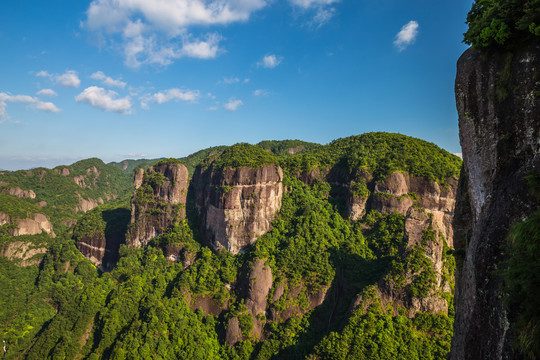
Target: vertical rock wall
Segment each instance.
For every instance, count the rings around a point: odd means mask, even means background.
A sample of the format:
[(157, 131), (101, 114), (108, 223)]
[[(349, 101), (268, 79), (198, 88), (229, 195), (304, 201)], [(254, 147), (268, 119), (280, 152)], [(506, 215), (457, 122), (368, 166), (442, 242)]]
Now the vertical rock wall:
[(504, 247), (509, 228), (515, 223), (531, 214), (535, 206), (534, 201), (529, 195), (524, 177), (531, 169), (540, 169), (540, 43), (533, 43), (512, 54), (483, 54), (469, 48), (458, 61), (455, 89), (464, 164), (458, 194), (455, 221), (455, 247), (463, 256), (463, 264), (457, 273), (455, 331), (451, 354), (451, 359), (507, 359), (517, 357), (512, 351), (513, 325), (515, 314), (503, 304), (504, 294), (499, 271), (505, 258)]
[(283, 194), (283, 173), (281, 168), (275, 165), (264, 165), (258, 168), (241, 167), (235, 168), (215, 169), (211, 167), (206, 170), (199, 167), (192, 178), (195, 187), (196, 205), (202, 221), (202, 231), (210, 245), (215, 249), (225, 248), (234, 254), (238, 253), (243, 248), (253, 243), (262, 235), (269, 230), (277, 212), (281, 207), (281, 201)]
[(127, 243), (131, 246), (137, 247), (144, 246), (153, 238), (161, 234), (174, 222), (185, 218), (185, 208), (189, 179), (188, 170), (184, 165), (173, 163), (151, 167), (146, 171), (140, 169), (136, 171), (134, 183), (136, 191), (132, 201), (132, 208), (131, 223)]

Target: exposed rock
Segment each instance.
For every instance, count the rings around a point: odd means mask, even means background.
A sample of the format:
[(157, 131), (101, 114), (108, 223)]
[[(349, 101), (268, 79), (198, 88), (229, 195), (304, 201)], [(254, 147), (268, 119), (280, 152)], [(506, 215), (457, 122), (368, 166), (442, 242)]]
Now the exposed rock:
[(140, 188), (142, 186), (144, 178), (145, 171), (141, 168), (139, 168), (135, 170), (134, 186), (136, 190)]
[(196, 253), (188, 250), (181, 245), (177, 246), (173, 245), (168, 245), (161, 247), (164, 253), (164, 255), (169, 261), (174, 262), (179, 262), (183, 264), (184, 269), (192, 265), (195, 260)]
[(414, 203), (413, 199), (407, 195), (399, 197), (381, 192), (379, 192), (372, 195), (371, 200), (371, 210), (375, 210), (380, 212), (386, 214), (397, 212), (401, 214), (406, 215), (409, 208), (411, 208)]
[(77, 194), (79, 198), (80, 204), (81, 205), (76, 206), (74, 210), (76, 212), (86, 212), (95, 208), (101, 204), (103, 204), (103, 200), (100, 198), (96, 199), (88, 198), (90, 199), (85, 199), (79, 194)]
[(32, 190), (24, 190), (18, 187), (14, 187), (16, 188), (11, 188), (3, 190), (4, 193), (9, 194), (15, 196), (19, 198), (26, 198), (35, 199), (36, 195), (34, 191)]
[(273, 280), (271, 268), (265, 264), (265, 260), (256, 259), (253, 265), (249, 278), (249, 293), (246, 302), (246, 306), (251, 314), (256, 316), (261, 313), (265, 313), (267, 305), (267, 297), (272, 285)]
[(47, 253), (47, 249), (43, 247), (35, 247), (32, 243), (19, 241), (15, 241), (8, 244), (6, 248), (2, 250), (2, 256), (3, 256), (11, 260), (20, 260), (18, 263), (19, 265), (24, 267), (33, 265), (41, 263), (41, 257), (36, 257), (36, 255)]
[(47, 202), (45, 201), (41, 201), (36, 204), (36, 205), (40, 207), (42, 207), (42, 208), (47, 206)]
[(75, 176), (73, 179), (77, 185), (81, 187), (82, 188), (86, 188), (88, 187), (85, 182), (85, 177), (82, 175), (78, 175), (80, 176)]
[(293, 155), (299, 152), (300, 152), (305, 149), (305, 146), (301, 145), (296, 147), (290, 148), (288, 148), (287, 151), (289, 154)]
[(62, 223), (66, 226), (69, 227), (70, 227), (76, 224), (78, 222), (75, 220), (67, 220)]
[(237, 168), (226, 168), (221, 170), (210, 168), (206, 170), (200, 167), (196, 169), (193, 179), (195, 187), (196, 207), (202, 218), (202, 231), (211, 247), (217, 250), (223, 248), (235, 254), (239, 252), (245, 247), (255, 242), (258, 238), (269, 230), (277, 212), (281, 207), (281, 201), (283, 194), (283, 173), (281, 168), (275, 165), (264, 165), (258, 168), (241, 167)]
[(165, 164), (158, 166), (151, 167), (145, 172), (141, 169), (137, 170), (134, 183), (137, 190), (132, 200), (132, 207), (131, 224), (127, 242), (131, 246), (135, 247), (146, 246), (152, 238), (161, 234), (175, 222), (185, 218), (185, 209), (189, 178), (188, 170), (183, 164)]
[[(272, 303), (270, 307), (270, 318), (274, 321), (284, 321), (292, 317), (303, 314), (321, 305), (325, 299), (331, 286), (325, 286), (315, 291), (310, 290), (301, 282), (298, 284), (293, 286), (285, 279), (284, 281), (277, 285), (272, 299)], [(284, 309), (278, 309), (274, 303), (280, 300), (284, 296), (286, 297), (284, 302), (286, 305)], [(301, 295), (305, 295), (310, 301), (306, 304), (300, 305), (298, 300)]]
[(500, 272), (501, 264), (505, 259), (504, 250), (506, 236), (511, 225), (529, 216), (536, 208), (535, 200), (529, 196), (524, 176), (532, 169), (540, 169), (540, 84), (538, 77), (540, 69), (540, 43), (536, 41), (511, 54), (492, 53), (488, 56), (471, 49), (467, 50), (458, 61), (455, 89), (464, 164), (460, 186), (456, 220), (456, 248), (465, 254), (462, 267), (457, 272), (455, 332), (451, 352), (451, 359), (509, 359), (518, 357), (512, 352), (514, 311), (505, 306)]
[(190, 304), (190, 308), (194, 311), (200, 309), (205, 315), (220, 316), (221, 312), (228, 309), (228, 302), (221, 302), (212, 298), (210, 295), (195, 295), (191, 296), (188, 292), (186, 295), (186, 301)]
[(93, 263), (98, 268), (103, 271), (111, 271), (118, 260), (118, 256), (120, 246), (124, 241), (122, 233), (113, 233), (106, 235), (101, 232), (97, 231), (90, 236), (87, 236), (77, 239), (77, 247), (81, 253)]
[(226, 328), (226, 333), (225, 340), (228, 345), (232, 346), (241, 341), (243, 337), (242, 338), (242, 333), (240, 328), (239, 321), (237, 317), (232, 317), (229, 321)]
[(44, 231), (53, 237), (55, 237), (53, 230), (52, 225), (49, 220), (45, 215), (41, 214), (34, 214), (33, 219), (23, 219), (17, 220), (16, 227), (11, 233), (12, 236), (31, 235), (41, 234), (43, 230)]
[(9, 215), (6, 214), (2, 212), (0, 212), (0, 226), (1, 226), (7, 223), (10, 223), (10, 219)]
[(352, 221), (360, 220), (363, 216), (365, 214), (368, 197), (357, 197), (352, 195), (348, 197), (346, 206), (347, 206), (349, 217)]
[(443, 234), (449, 246), (453, 247), (453, 231), (452, 222), (455, 204), (455, 198), (457, 190), (457, 179), (451, 178), (445, 180), (445, 186), (441, 186), (436, 182), (404, 173), (399, 171), (389, 175), (382, 181), (375, 184), (374, 191), (370, 199), (370, 208), (385, 213), (390, 213), (396, 211), (406, 216), (413, 203), (425, 208), (428, 213), (432, 214), (434, 227)]
[[(411, 207), (406, 214), (405, 225), (405, 235), (407, 239), (407, 243), (403, 252), (400, 256), (404, 257), (417, 246), (421, 246), (425, 255), (429, 260), (435, 275), (435, 284), (428, 294), (424, 297), (420, 298), (414, 297), (407, 293), (406, 289), (413, 281), (416, 275), (407, 270), (404, 283), (396, 287), (392, 280), (385, 278), (380, 281), (378, 287), (378, 295), (384, 305), (392, 304), (394, 308), (394, 314), (398, 314), (397, 308), (402, 307), (407, 309), (409, 318), (414, 317), (417, 312), (442, 313), (448, 313), (448, 304), (442, 293), (447, 293), (451, 291), (449, 284), (444, 283), (443, 278), (443, 265), (444, 267), (443, 255), (444, 247), (442, 238), (436, 233), (434, 241), (426, 241), (424, 238), (424, 231), (428, 229), (433, 223), (431, 218), (426, 211)], [(361, 299), (356, 301), (357, 304), (361, 303)]]
[(66, 167), (62, 167), (64, 168), (58, 168), (54, 169), (54, 171), (63, 176), (68, 176), (70, 174), (70, 170)]

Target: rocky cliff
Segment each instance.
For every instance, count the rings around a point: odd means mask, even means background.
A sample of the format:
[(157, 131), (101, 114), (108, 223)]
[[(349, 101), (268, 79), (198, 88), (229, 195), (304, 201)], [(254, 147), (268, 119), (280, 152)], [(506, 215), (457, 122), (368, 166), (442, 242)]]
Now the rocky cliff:
[(196, 207), (201, 217), (201, 230), (210, 246), (216, 250), (223, 248), (235, 254), (239, 252), (245, 247), (253, 243), (263, 234), (269, 230), (277, 212), (281, 207), (281, 201), (283, 194), (283, 173), (281, 168), (273, 164), (268, 164), (255, 168), (242, 166), (234, 168), (228, 167), (222, 169), (211, 167), (205, 169), (201, 167), (197, 168), (193, 177), (193, 182), (195, 189)]
[(528, 193), (525, 177), (531, 170), (540, 168), (540, 43), (532, 43), (513, 53), (494, 53), (488, 56), (469, 48), (458, 61), (455, 88), (457, 108), (459, 115), (460, 138), (464, 162), (458, 195), (455, 222), (455, 247), (463, 256), (463, 265), (458, 270), (457, 282), (455, 332), (451, 354), (451, 359), (505, 359), (517, 357), (512, 351), (514, 311), (503, 304), (505, 296), (500, 275), (500, 270), (505, 259), (505, 240), (511, 225), (528, 217), (536, 206), (535, 202)]
[[(392, 304), (397, 314), (399, 306), (406, 308), (410, 318), (418, 312), (428, 312), (433, 313), (448, 312), (447, 294), (452, 293), (453, 275), (447, 252), (453, 245), (453, 232), (452, 221), (454, 213), (455, 199), (458, 184), (456, 178), (449, 178), (441, 185), (437, 182), (414, 176), (398, 170), (381, 180), (368, 183), (367, 187), (373, 190), (370, 195), (358, 197), (351, 192), (350, 197), (355, 200), (348, 203), (365, 211), (375, 210), (384, 214), (398, 213), (404, 216), (404, 239), (397, 262), (398, 266), (378, 283), (378, 296), (384, 304)], [(417, 285), (421, 282), (430, 283), (430, 289), (422, 292)], [(361, 304), (363, 300), (361, 296), (355, 302), (354, 306)]]
[(185, 218), (186, 210), (186, 199), (189, 181), (188, 169), (182, 164), (174, 161), (162, 161), (145, 171), (141, 169), (136, 170), (134, 183), (136, 191), (132, 200), (132, 206), (131, 223), (127, 243), (131, 246), (137, 247), (144, 246), (153, 238), (161, 234), (174, 223)]

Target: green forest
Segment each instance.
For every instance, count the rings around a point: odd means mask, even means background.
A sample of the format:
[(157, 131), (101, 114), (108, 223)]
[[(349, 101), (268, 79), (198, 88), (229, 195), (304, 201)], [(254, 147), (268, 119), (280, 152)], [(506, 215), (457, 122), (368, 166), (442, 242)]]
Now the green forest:
[[(115, 164), (105, 165), (95, 159), (68, 167), (75, 174), (86, 174), (85, 167), (99, 166), (100, 174), (108, 176), (104, 186), (100, 176), (88, 191), (115, 192), (119, 196), (83, 214), (76, 214), (67, 207), (75, 201), (56, 200), (48, 179), (69, 200), (73, 193), (86, 194), (76, 183), (62, 183), (69, 178), (44, 168), (44, 175), (4, 172), (0, 180), (36, 191), (37, 199), (20, 199), (8, 194), (1, 210), (19, 218), (41, 210), (34, 203), (42, 199), (65, 206), (61, 212), (47, 212), (59, 230), (55, 239), (45, 234), (21, 237), (11, 237), (8, 223), (0, 228), (2, 250), (15, 241), (37, 242), (48, 248), (38, 265), (21, 266), (20, 260), (0, 257), (0, 341), (6, 345), (5, 359), (100, 359), (350, 359), (442, 359), (448, 355), (452, 334), (453, 314), (452, 295), (455, 264), (450, 247), (444, 250), (445, 286), (436, 284), (433, 263), (425, 253), (431, 244), (445, 240), (428, 227), (416, 247), (408, 249), (405, 231), (406, 216), (398, 213), (383, 214), (373, 209), (360, 220), (350, 220), (343, 212), (343, 191), (322, 177), (311, 183), (303, 183), (298, 176), (303, 170), (318, 168), (354, 183), (359, 174), (372, 173), (376, 182), (397, 169), (444, 185), (445, 180), (459, 176), (460, 159), (427, 142), (397, 134), (373, 133), (338, 140), (324, 146), (310, 144), (267, 142), (263, 146), (242, 144), (200, 152), (193, 156), (201, 165), (219, 168), (245, 166), (256, 167), (270, 163), (281, 165), (284, 171), (283, 185), (286, 189), (280, 210), (269, 231), (243, 252), (235, 256), (225, 251), (216, 252), (207, 247), (199, 231), (199, 220), (189, 195), (186, 220), (179, 220), (144, 248), (120, 246), (117, 263), (111, 272), (100, 272), (76, 247), (77, 239), (100, 234), (105, 238), (126, 232), (129, 226), (129, 194), (135, 191), (124, 179), (133, 175), (119, 169)], [(266, 312), (252, 317), (247, 310), (245, 292), (246, 280), (256, 259), (262, 259), (272, 269), (273, 279)], [(447, 302), (448, 312), (417, 312), (409, 317), (406, 303), (389, 302), (376, 293), (380, 282), (391, 283), (395, 291), (420, 300), (437, 293)], [(225, 341), (227, 325), (235, 317), (241, 330), (241, 340), (232, 346)], [(168, 261), (164, 251), (171, 246), (182, 249), (178, 261)], [(212, 315), (196, 304), (204, 299), (220, 310)], [(320, 306), (310, 307), (313, 295), (326, 294)], [(78, 223), (68, 226), (54, 219), (58, 215), (61, 219), (76, 218)], [(306, 146), (297, 153), (286, 151), (288, 146)], [(258, 324), (262, 324), (262, 338), (256, 331)], [(166, 158), (162, 163), (181, 162)], [(189, 157), (181, 159), (184, 164), (190, 161)], [(283, 294), (274, 298), (277, 290)]]

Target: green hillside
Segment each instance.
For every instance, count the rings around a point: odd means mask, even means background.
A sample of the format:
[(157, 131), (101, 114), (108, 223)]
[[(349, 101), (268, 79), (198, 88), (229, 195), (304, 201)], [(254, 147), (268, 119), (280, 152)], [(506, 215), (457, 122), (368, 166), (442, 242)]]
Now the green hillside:
[[(6, 359), (148, 359), (424, 359), (445, 359), (449, 351), (453, 320), (452, 293), (445, 293), (450, 309), (449, 313), (419, 313), (409, 318), (403, 305), (383, 304), (376, 291), (377, 284), (384, 278), (411, 296), (420, 299), (433, 289), (433, 265), (426, 256), (427, 246), (436, 239), (434, 232), (426, 229), (421, 243), (414, 250), (406, 249), (405, 216), (397, 213), (383, 214), (373, 211), (356, 222), (343, 215), (333, 185), (322, 178), (307, 185), (297, 178), (297, 172), (318, 168), (325, 170), (340, 169), (343, 176), (354, 176), (359, 168), (371, 172), (378, 178), (398, 169), (439, 182), (459, 174), (460, 160), (432, 144), (398, 134), (372, 133), (337, 140), (325, 146), (300, 142), (267, 142), (258, 145), (240, 144), (206, 149), (182, 159), (191, 171), (201, 163), (221, 168), (276, 163), (284, 167), (284, 184), (286, 191), (272, 229), (240, 255), (211, 251), (200, 237), (198, 219), (188, 198), (188, 219), (175, 224), (145, 248), (120, 247), (119, 262), (111, 272), (101, 273), (76, 249), (75, 240), (99, 232), (107, 236), (126, 228), (129, 214), (127, 199), (132, 190), (132, 178), (115, 165), (106, 165), (94, 158), (68, 167), (73, 176), (84, 175), (91, 187), (83, 189), (71, 179), (53, 170), (40, 169), (27, 173), (5, 173), (0, 180), (36, 192), (37, 198), (10, 200), (10, 213), (20, 215), (38, 210), (37, 201), (49, 201), (57, 207), (47, 213), (56, 223), (70, 217), (79, 218), (68, 211), (78, 199), (75, 192), (88, 197), (116, 192), (119, 199), (81, 215), (73, 236), (65, 231), (48, 244), (49, 249), (39, 266), (20, 267), (13, 261), (0, 256), (0, 342), (6, 341)], [(249, 315), (244, 297), (250, 268), (256, 259), (264, 259), (271, 269), (274, 281), (269, 296), (269, 311), (254, 318)], [(227, 327), (232, 318), (238, 319), (242, 340), (232, 347), (226, 344)], [(453, 255), (446, 248), (444, 263), (449, 282), (453, 284)], [(180, 250), (182, 262), (170, 262), (163, 253), (170, 245)], [(323, 292), (327, 295), (321, 305), (311, 310), (309, 298)], [(213, 315), (195, 307), (198, 302), (221, 310)], [(263, 321), (264, 340), (256, 340), (256, 321)], [(305, 146), (298, 154), (289, 154), (290, 145)], [(95, 178), (86, 170), (95, 166), (101, 175)], [(4, 242), (17, 240), (0, 232)], [(362, 300), (355, 309), (350, 306), (360, 295)], [(62, 189), (62, 194), (49, 187), (49, 183)], [(404, 274), (414, 281), (405, 286)], [(283, 295), (274, 300), (278, 287)]]

